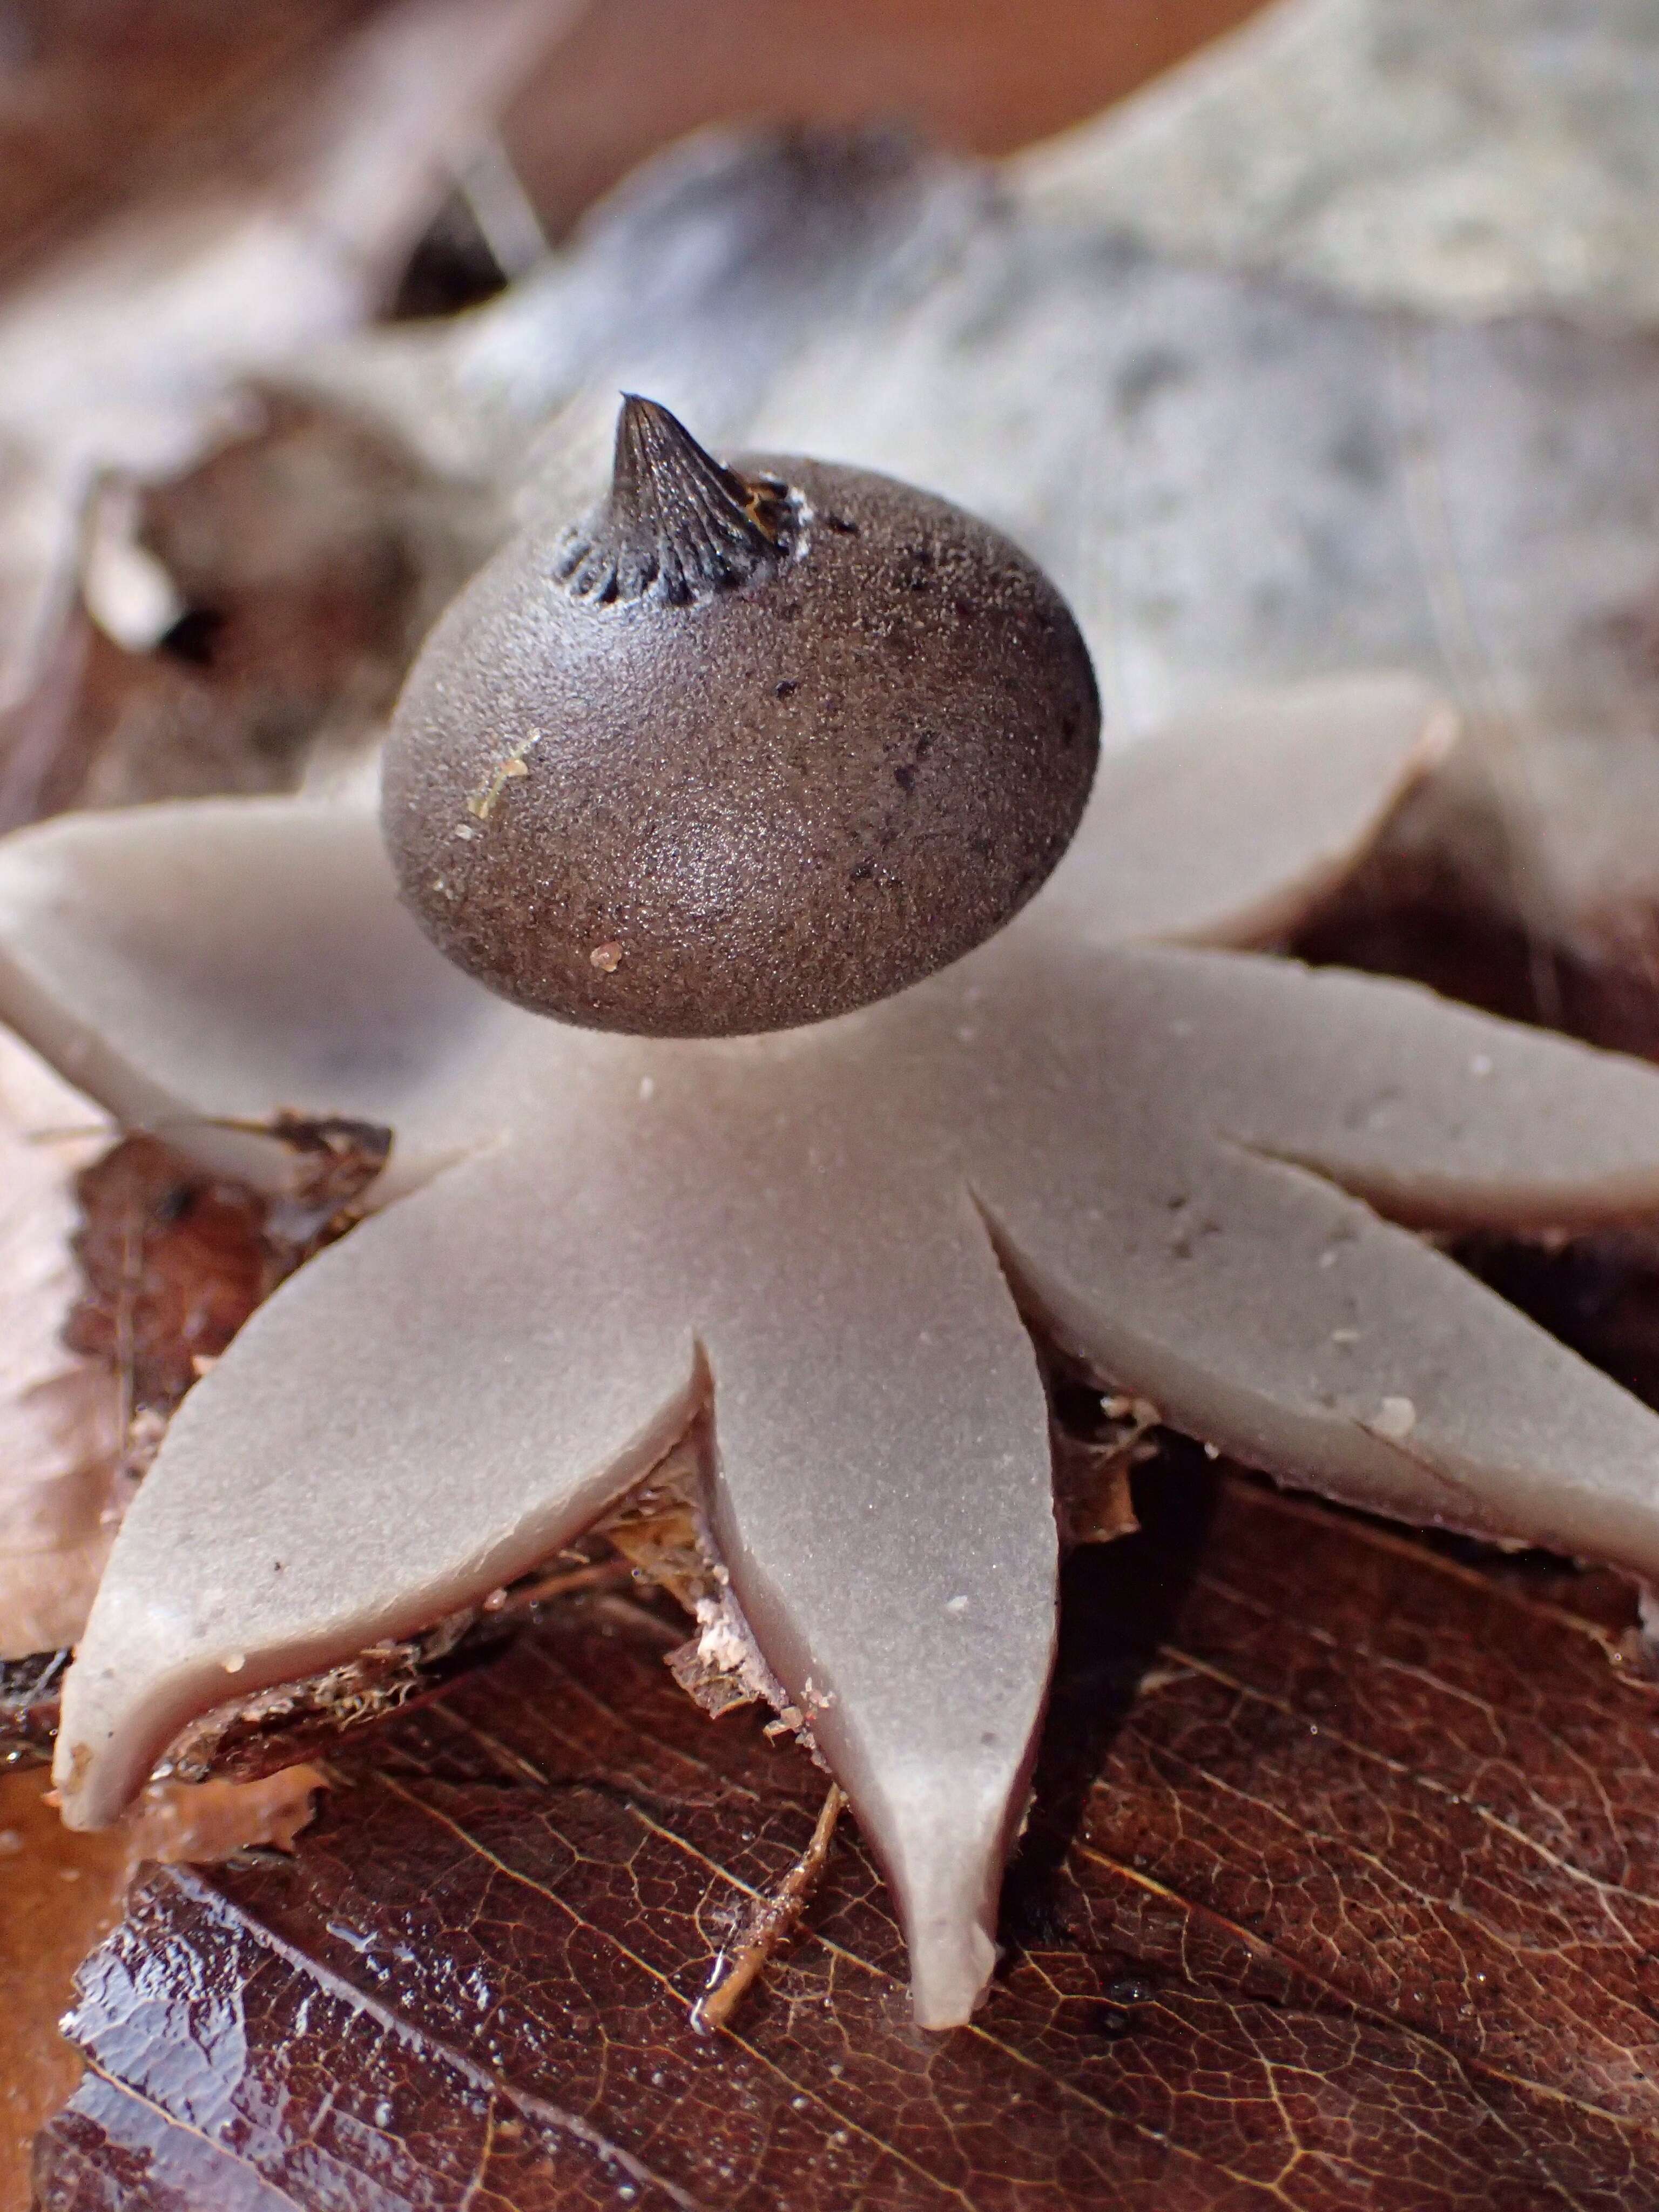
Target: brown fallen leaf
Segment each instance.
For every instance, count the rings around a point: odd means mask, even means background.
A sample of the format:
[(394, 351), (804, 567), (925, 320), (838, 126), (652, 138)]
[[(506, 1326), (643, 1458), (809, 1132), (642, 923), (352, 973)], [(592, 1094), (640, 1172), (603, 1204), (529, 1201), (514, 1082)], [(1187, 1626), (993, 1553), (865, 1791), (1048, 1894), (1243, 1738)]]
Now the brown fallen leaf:
[(121, 1382), (129, 1468), (142, 1469), (177, 1404), (279, 1281), (320, 1245), (351, 1224), (354, 1201), (386, 1160), (389, 1133), (361, 1122), (279, 1116), (267, 1126), (293, 1150), (300, 1166), (294, 1193), (276, 1199), (213, 1176), (157, 1138), (139, 1133), (123, 1138), (82, 1170), (75, 1181), (82, 1221), (71, 1241), (83, 1288), (63, 1326), (64, 1341), (71, 1350), (113, 1369)]
[(34, 2129), (73, 2089), (82, 2072), (79, 2057), (57, 2033), (56, 2021), (72, 1996), (72, 1976), (83, 1955), (118, 1921), (126, 1856), (125, 1838), (110, 1832), (74, 1838), (61, 1828), (54, 1807), (46, 1802), (46, 1774), (0, 1772), (0, 2205), (7, 2212), (24, 2212), (30, 2201), (28, 2178)]
[(251, 0), (234, 12), (204, 13), (188, 0), (138, 0), (113, 20), (109, 10), (78, 6), (19, 9), (9, 27), (5, 77), (0, 84), (0, 171), (6, 186), (0, 217), (0, 280), (15, 283), (19, 271), (172, 173), (189, 173), (225, 158), (225, 137), (255, 100), (370, 15), (378, 0)]
[(36, 2153), (40, 2212), (168, 2205), (553, 2209), (614, 2202), (736, 2212), (939, 2205), (1194, 2212), (1650, 2210), (1659, 2161), (1659, 2049), (1650, 1960), (1659, 1943), (1659, 1692), (1620, 1664), (1619, 1639), (1556, 1594), (1543, 1601), (1409, 1539), (1212, 1470), (1187, 1454), (1138, 1476), (1140, 1534), (1073, 1556), (1060, 1681), (1038, 1771), (1036, 1810), (1009, 1885), (1003, 1974), (973, 2028), (930, 2038), (907, 2022), (901, 1941), (857, 1839), (839, 1840), (808, 1924), (721, 2039), (690, 2032), (712, 1955), (808, 1844), (822, 1795), (817, 1771), (742, 1714), (712, 1727), (678, 1694), (660, 1662), (675, 1629), (634, 1601), (576, 1598), (505, 1657), (340, 1754), (333, 1791), (292, 1860), (148, 1873), (121, 1929), (87, 1965), (70, 2030), (91, 2070)]
[(127, 1419), (146, 1413), (167, 1417), (196, 1378), (199, 1363), (216, 1358), (276, 1279), (276, 1271), (263, 1239), (265, 1205), (240, 1185), (216, 1181), (155, 1138), (135, 1135), (118, 1142), (76, 1178), (82, 1221), (72, 1242), (86, 1288), (64, 1325), (70, 1346), (113, 1368), (122, 1380)]

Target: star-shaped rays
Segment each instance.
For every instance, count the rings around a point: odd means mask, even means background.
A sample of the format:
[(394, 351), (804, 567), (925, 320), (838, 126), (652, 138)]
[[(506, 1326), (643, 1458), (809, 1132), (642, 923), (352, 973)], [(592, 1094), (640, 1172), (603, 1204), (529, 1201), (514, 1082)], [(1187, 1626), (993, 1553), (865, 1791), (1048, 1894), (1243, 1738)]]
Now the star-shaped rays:
[(297, 802), (211, 802), (53, 823), (0, 848), (0, 1011), (95, 1097), (242, 1171), (276, 1176), (277, 1147), (221, 1124), (288, 1107), (380, 1119), (398, 1133), (377, 1214), (283, 1286), (185, 1402), (120, 1534), (65, 1693), (58, 1772), (70, 1819), (111, 1819), (177, 1730), (212, 1705), (416, 1630), (531, 1568), (594, 1521), (711, 1407), (710, 1531), (744, 1632), (810, 1725), (886, 1869), (910, 1945), (917, 2019), (940, 2027), (966, 2018), (991, 1971), (996, 1895), (1040, 1721), (1052, 1655), (1057, 1551), (1044, 1394), (1022, 1309), (1109, 1383), (1154, 1400), (1172, 1425), (1277, 1474), (1406, 1517), (1598, 1553), (1659, 1581), (1659, 1420), (1454, 1267), (1414, 1226), (1581, 1227), (1659, 1210), (1659, 1073), (1449, 1006), (1418, 989), (1242, 952), (1129, 943), (1152, 934), (1237, 945), (1281, 925), (1350, 865), (1444, 732), (1416, 686), (1378, 678), (1234, 710), (1105, 768), (1079, 846), (1029, 915), (964, 962), (898, 998), (816, 1029), (725, 1042), (652, 1042), (568, 1030), (494, 1003), (447, 969), (397, 908), (369, 817)]

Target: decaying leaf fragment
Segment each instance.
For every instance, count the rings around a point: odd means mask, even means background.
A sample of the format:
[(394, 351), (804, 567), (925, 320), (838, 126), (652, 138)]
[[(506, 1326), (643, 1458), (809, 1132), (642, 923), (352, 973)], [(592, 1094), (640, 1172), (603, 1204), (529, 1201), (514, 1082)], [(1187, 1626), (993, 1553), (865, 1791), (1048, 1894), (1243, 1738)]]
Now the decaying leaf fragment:
[(276, 1279), (276, 1268), (263, 1239), (264, 1204), (234, 1184), (204, 1176), (188, 1158), (153, 1137), (123, 1139), (82, 1171), (75, 1185), (81, 1218), (70, 1243), (82, 1273), (79, 1297), (62, 1322), (65, 1343), (112, 1371), (120, 1383), (128, 1466), (143, 1468), (185, 1392), (222, 1352)]
[(9, 823), (65, 809), (232, 791), (246, 793), (329, 784), (359, 772), (422, 635), (499, 535), (498, 502), (489, 490), (437, 473), (381, 429), (271, 388), (246, 389), (236, 428), (184, 472), (145, 484), (107, 484), (92, 504), (83, 530), (78, 586), (85, 610), (69, 618), (50, 678), (43, 678), (26, 714), (38, 774), (0, 785)]
[(247, 1782), (220, 1778), (193, 1784), (168, 1780), (150, 1784), (137, 1802), (129, 1825), (129, 1844), (133, 1863), (215, 1865), (249, 1848), (292, 1851), (298, 1836), (313, 1818), (316, 1792), (327, 1787), (327, 1776), (319, 1767), (301, 1764)]

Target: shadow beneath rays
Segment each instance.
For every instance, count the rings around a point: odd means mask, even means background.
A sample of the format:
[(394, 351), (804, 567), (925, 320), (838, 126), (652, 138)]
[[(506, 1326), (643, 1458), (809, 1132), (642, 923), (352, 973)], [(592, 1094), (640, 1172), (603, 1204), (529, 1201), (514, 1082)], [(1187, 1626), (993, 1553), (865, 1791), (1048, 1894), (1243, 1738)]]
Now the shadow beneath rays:
[(1154, 1460), (1137, 1471), (1133, 1486), (1139, 1530), (1109, 1543), (1080, 1545), (1061, 1569), (1059, 1654), (1033, 1777), (1031, 1814), (1004, 1884), (999, 1935), (1008, 1952), (1073, 1942), (1062, 1902), (1062, 1870), (1108, 1753), (1139, 1692), (1141, 1680), (1174, 1628), (1203, 1556), (1218, 1495), (1219, 1471), (1195, 1445), (1166, 1436)]

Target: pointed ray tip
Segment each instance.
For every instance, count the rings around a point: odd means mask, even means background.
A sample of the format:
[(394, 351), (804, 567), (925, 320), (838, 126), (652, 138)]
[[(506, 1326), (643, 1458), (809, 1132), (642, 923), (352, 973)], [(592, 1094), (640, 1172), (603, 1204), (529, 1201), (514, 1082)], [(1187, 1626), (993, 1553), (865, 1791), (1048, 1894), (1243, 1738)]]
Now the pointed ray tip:
[(848, 1776), (837, 1775), (888, 1878), (908, 1954), (913, 2017), (919, 2027), (939, 2031), (967, 2024), (983, 2000), (996, 1963), (995, 1926), (1006, 1864), (1025, 1793), (1027, 1766), (1023, 1761), (1016, 1777), (1001, 1768), (972, 1776), (915, 1773), (897, 1790), (870, 1792), (867, 1777), (851, 1776), (863, 1789), (848, 1788)]

